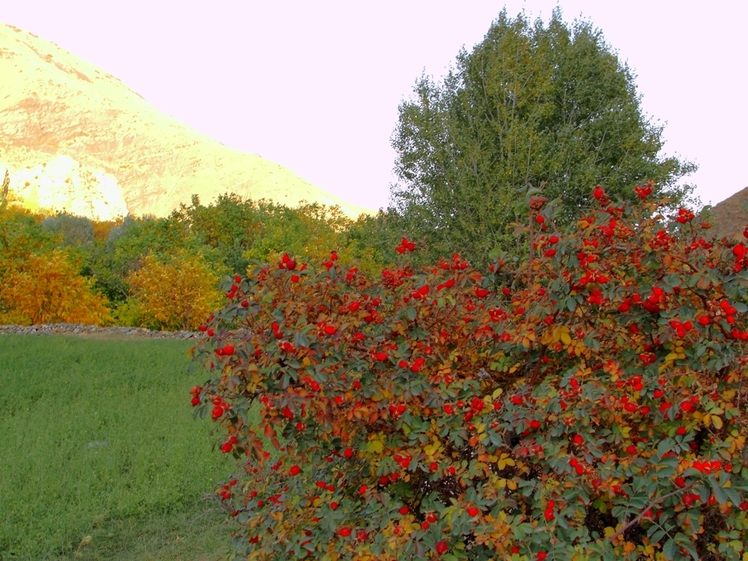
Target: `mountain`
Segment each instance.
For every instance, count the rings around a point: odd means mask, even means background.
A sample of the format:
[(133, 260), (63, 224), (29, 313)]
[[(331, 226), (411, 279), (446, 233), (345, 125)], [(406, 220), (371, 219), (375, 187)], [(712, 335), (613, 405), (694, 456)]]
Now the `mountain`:
[(166, 216), (181, 203), (189, 204), (192, 195), (198, 195), (202, 203), (212, 202), (218, 195), (230, 192), (255, 200), (266, 199), (293, 207), (302, 201), (338, 206), (352, 218), (370, 210), (350, 204), (314, 186), (286, 168), (255, 155), (231, 149), (156, 109), (115, 77), (52, 43), (13, 26), (0, 23), (0, 177), (8, 168), (13, 192), (29, 207), (61, 210), (98, 219), (110, 219), (124, 214)]
[(710, 209), (710, 221), (713, 225), (711, 231), (712, 235), (717, 239), (724, 237), (732, 238), (737, 240), (746, 241), (742, 233), (748, 224), (748, 186), (733, 195), (717, 204)]

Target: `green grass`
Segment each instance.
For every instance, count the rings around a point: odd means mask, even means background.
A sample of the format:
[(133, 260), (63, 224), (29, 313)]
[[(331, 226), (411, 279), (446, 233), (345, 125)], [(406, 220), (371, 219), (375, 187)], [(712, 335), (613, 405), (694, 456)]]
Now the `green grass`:
[(226, 516), (201, 498), (219, 481), (228, 477), (235, 463), (212, 449), (211, 422), (192, 420), (188, 389), (203, 380), (187, 374), (189, 342), (168, 340), (127, 341), (86, 339), (61, 336), (28, 336), (0, 335), (0, 559), (210, 560), (224, 558), (229, 544), (228, 530), (222, 523)]

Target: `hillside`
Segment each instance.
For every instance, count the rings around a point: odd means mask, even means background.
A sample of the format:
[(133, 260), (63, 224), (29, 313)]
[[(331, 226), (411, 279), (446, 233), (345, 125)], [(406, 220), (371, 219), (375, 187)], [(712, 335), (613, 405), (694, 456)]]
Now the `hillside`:
[(715, 205), (711, 210), (711, 222), (713, 226), (712, 230), (714, 237), (718, 239), (726, 236), (735, 239), (744, 240), (743, 232), (748, 222), (748, 186), (728, 198)]
[(54, 44), (13, 26), (0, 24), (0, 176), (9, 169), (12, 189), (31, 208), (41, 207), (67, 211), (93, 218), (106, 219), (125, 214), (166, 216), (181, 203), (188, 203), (194, 194), (207, 204), (223, 193), (233, 192), (244, 198), (267, 199), (293, 207), (303, 200), (328, 205), (339, 205), (347, 215), (354, 216), (367, 211), (319, 189), (286, 168), (257, 156), (230, 149), (158, 110), (116, 78)]

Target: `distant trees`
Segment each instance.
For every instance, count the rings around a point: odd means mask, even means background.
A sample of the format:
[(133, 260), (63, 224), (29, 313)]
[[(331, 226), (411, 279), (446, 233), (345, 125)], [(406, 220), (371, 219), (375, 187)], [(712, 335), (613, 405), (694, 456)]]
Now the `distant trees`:
[(503, 10), (484, 38), (471, 52), (460, 51), (454, 68), (440, 84), (422, 76), (414, 90), (414, 98), (401, 104), (392, 143), (397, 152), (396, 173), (400, 181), (391, 190), (395, 210), (404, 218), (413, 236), (424, 235), (437, 255), (457, 251), (485, 261), (490, 250), (511, 248), (517, 241), (507, 227), (514, 219), (513, 207), (528, 186), (541, 187), (546, 198), (560, 198), (559, 219), (568, 221), (578, 216), (583, 200), (599, 182), (611, 197), (631, 200), (632, 185), (652, 179), (660, 192), (679, 197), (685, 192), (676, 182), (696, 166), (662, 154), (662, 128), (649, 121), (642, 112), (633, 75), (604, 40), (601, 32), (587, 22), (564, 23), (560, 10), (556, 9), (546, 27), (540, 19), (532, 25), (522, 13), (512, 20)]
[(92, 280), (80, 275), (76, 260), (63, 250), (57, 249), (40, 255), (29, 254), (22, 263), (17, 263), (3, 275), (0, 285), (0, 323), (16, 324), (75, 323), (98, 325), (112, 320), (104, 296), (93, 291)]
[(382, 257), (369, 241), (369, 230), (352, 233), (353, 222), (336, 209), (314, 204), (306, 204), (294, 209), (266, 201), (243, 200), (235, 195), (226, 195), (206, 206), (196, 197), (166, 218), (127, 217), (117, 223), (96, 221), (65, 214), (50, 216), (36, 215), (13, 205), (0, 209), (0, 322), (5, 323), (114, 323), (164, 329), (195, 329), (214, 308), (219, 308), (224, 297), (218, 289), (220, 279), (229, 274), (244, 274), (251, 262), (277, 262), (285, 252), (291, 252), (311, 269), (320, 268), (335, 250), (342, 265), (355, 262), (364, 270), (380, 263)]
[[(181, 253), (175, 255), (168, 259), (161, 259), (151, 254), (144, 258), (142, 267), (129, 273), (126, 279), (130, 287), (131, 298), (124, 308), (130, 313), (129, 317), (134, 323), (161, 330), (196, 330), (209, 314), (223, 303), (222, 295), (218, 288), (219, 277), (200, 256)], [(128, 318), (127, 312), (119, 316), (123, 319)]]

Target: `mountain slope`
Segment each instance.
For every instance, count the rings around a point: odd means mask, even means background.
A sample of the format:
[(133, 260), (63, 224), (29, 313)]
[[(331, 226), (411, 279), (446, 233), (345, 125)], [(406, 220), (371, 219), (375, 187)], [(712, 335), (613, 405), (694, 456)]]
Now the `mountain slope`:
[(712, 207), (710, 211), (712, 227), (711, 233), (717, 239), (724, 237), (731, 238), (742, 241), (746, 241), (742, 233), (748, 224), (748, 187), (747, 187)]
[(257, 156), (233, 150), (159, 111), (116, 78), (52, 43), (12, 26), (0, 24), (0, 176), (7, 167), (11, 176), (11, 187), (29, 206), (62, 209), (97, 218), (109, 218), (121, 214), (165, 216), (181, 203), (189, 203), (192, 195), (198, 195), (203, 203), (211, 202), (220, 194), (231, 192), (256, 200), (264, 198), (293, 207), (303, 200), (328, 205), (339, 205), (346, 214), (354, 216), (367, 211), (319, 189), (286, 168)]

